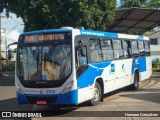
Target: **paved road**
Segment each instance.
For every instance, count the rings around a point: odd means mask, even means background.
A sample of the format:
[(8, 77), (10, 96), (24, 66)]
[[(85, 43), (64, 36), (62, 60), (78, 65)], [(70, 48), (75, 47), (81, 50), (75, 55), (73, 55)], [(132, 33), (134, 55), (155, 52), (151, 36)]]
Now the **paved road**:
[[(64, 114), (69, 114), (69, 116), (76, 114), (75, 111), (156, 111), (160, 111), (160, 73), (154, 73), (151, 78), (142, 82), (140, 82), (140, 89), (137, 91), (131, 91), (124, 89), (108, 94), (105, 97), (104, 102), (103, 102), (96, 106), (89, 106), (87, 103), (76, 106), (59, 106), (61, 107), (48, 106), (26, 105), (22, 105), (22, 106), (17, 104), (15, 96), (14, 77), (14, 73), (10, 72), (6, 72), (0, 78), (0, 111), (49, 111), (53, 112), (56, 110), (67, 110), (67, 113)], [(74, 119), (74, 117), (56, 117), (59, 116), (63, 116), (63, 114), (57, 114), (59, 115), (51, 114), (47, 114), (45, 115), (49, 117), (42, 118), (38, 118), (38, 120), (48, 119), (51, 120), (53, 119), (53, 117), (57, 119)], [(132, 117), (125, 117), (123, 118), (119, 118), (117, 119), (128, 120), (150, 120), (150, 118), (144, 117), (146, 118)], [(97, 119), (97, 117), (86, 117), (88, 118), (81, 117), (76, 118), (79, 119)], [(160, 120), (160, 117), (158, 118), (155, 117), (154, 120)], [(106, 119), (102, 117), (101, 117), (98, 119)], [(108, 119), (116, 119), (112, 117)], [(97, 113), (93, 112), (92, 114), (96, 114)], [(114, 115), (117, 112), (113, 112)]]

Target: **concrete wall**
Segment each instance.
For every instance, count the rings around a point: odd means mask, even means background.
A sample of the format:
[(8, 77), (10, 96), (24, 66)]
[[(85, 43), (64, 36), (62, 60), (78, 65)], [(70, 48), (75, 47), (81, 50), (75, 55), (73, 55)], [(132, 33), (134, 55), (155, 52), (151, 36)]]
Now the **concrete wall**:
[(150, 40), (155, 39), (159, 40), (157, 41), (158, 43), (158, 45), (150, 45), (151, 53), (152, 56), (156, 55), (160, 55), (160, 32), (158, 32), (154, 34), (150, 36), (149, 35)]

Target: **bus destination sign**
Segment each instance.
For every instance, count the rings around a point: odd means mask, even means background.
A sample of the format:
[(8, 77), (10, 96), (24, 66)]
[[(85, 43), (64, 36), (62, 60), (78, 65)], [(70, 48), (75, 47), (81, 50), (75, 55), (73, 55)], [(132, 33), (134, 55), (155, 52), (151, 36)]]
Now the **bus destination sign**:
[(25, 39), (25, 43), (32, 43), (45, 41), (60, 40), (64, 40), (65, 38), (65, 33), (53, 33), (51, 34), (42, 34), (36, 35), (38, 34), (34, 35), (26, 35), (24, 41)]

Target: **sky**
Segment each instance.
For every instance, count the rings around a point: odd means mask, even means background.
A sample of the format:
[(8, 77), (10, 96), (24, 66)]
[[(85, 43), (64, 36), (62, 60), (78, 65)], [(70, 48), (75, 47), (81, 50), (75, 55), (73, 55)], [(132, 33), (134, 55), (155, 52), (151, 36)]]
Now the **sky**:
[(119, 0), (117, 0), (117, 7), (119, 7), (121, 3), (121, 1)]
[[(17, 16), (15, 14), (11, 13), (9, 14), (9, 18), (5, 17), (1, 18), (1, 29), (2, 27), (1, 32), (2, 32), (1, 36), (2, 38), (2, 42), (1, 46), (3, 51), (5, 48), (5, 39), (7, 40), (7, 44), (8, 44), (18, 41), (18, 38), (21, 33), (23, 33), (24, 25), (22, 24), (24, 24), (21, 18), (17, 18)], [(5, 13), (5, 12), (4, 10), (2, 14), (1, 12), (1, 16), (6, 16)], [(17, 46), (13, 46), (11, 47), (15, 47)], [(3, 29), (4, 27), (5, 31)]]

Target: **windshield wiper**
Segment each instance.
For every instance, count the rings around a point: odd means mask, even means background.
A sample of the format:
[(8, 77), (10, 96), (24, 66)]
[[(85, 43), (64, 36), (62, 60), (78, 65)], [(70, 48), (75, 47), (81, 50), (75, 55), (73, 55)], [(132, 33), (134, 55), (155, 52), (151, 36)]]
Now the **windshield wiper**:
[(39, 59), (39, 51), (38, 49), (37, 60), (37, 71), (38, 71)]
[(44, 70), (46, 70), (46, 50), (45, 48), (44, 60)]

